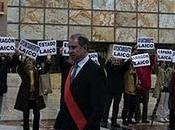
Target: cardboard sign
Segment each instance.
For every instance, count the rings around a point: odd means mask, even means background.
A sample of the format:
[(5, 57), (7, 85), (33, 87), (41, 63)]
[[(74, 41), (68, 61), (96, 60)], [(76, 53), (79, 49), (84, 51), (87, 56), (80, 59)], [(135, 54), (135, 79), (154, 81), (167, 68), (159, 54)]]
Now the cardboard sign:
[(23, 53), (27, 55), (25, 56), (28, 56), (33, 59), (36, 59), (39, 54), (40, 48), (37, 44), (36, 46), (35, 44), (30, 42), (26, 40), (21, 40), (19, 44), (19, 45), (18, 49), (20, 53)]
[(115, 45), (114, 44), (113, 49), (112, 55), (117, 58), (125, 59), (129, 59), (131, 57), (132, 47), (128, 46), (120, 45)]
[(172, 62), (175, 63), (175, 51), (173, 51)]
[(150, 37), (140, 37), (139, 39), (138, 37), (137, 44), (137, 49), (148, 49), (146, 50), (150, 49), (154, 49), (155, 48), (154, 43), (154, 39)]
[(157, 49), (157, 60), (160, 61), (172, 61), (173, 51), (170, 49)]
[(63, 41), (63, 48), (62, 55), (65, 56), (69, 56), (69, 50), (68, 43), (70, 42), (66, 41)]
[(39, 56), (47, 56), (48, 54), (51, 55), (56, 55), (57, 53), (57, 44), (56, 40), (53, 40), (49, 41), (38, 41), (38, 43), (37, 43), (40, 48), (40, 51)]
[(149, 66), (150, 64), (150, 58), (148, 53), (142, 53), (144, 54), (133, 55), (132, 58), (133, 65), (134, 67), (138, 67)]
[(94, 52), (95, 53), (90, 53), (88, 54), (90, 59), (96, 63), (96, 64), (100, 65), (100, 64), (98, 60), (98, 53)]
[(15, 39), (12, 37), (0, 37), (0, 53), (15, 53)]

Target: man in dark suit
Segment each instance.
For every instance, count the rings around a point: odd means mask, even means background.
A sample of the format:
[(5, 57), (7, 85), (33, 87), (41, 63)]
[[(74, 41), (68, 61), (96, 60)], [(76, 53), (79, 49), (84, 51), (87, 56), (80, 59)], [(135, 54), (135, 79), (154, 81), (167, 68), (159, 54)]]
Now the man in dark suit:
[(88, 54), (88, 50), (89, 40), (85, 37), (79, 34), (75, 34), (70, 37), (69, 44), (69, 51), (71, 59), (73, 60), (75, 64), (73, 66), (70, 70), (66, 80), (65, 82), (64, 93), (64, 98), (62, 114), (62, 123), (58, 125), (60, 125), (60, 129), (63, 130), (100, 130), (100, 122), (103, 111), (104, 103), (105, 91), (105, 87), (106, 81), (105, 74), (101, 67), (89, 59)]

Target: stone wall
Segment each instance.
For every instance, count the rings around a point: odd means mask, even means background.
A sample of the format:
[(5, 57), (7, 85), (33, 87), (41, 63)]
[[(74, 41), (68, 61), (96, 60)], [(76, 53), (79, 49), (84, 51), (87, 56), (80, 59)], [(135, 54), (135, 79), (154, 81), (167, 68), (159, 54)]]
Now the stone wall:
[(7, 16), (0, 15), (0, 36), (6, 36), (7, 30)]
[(1, 7), (0, 14), (1, 12), (0, 17), (0, 36), (6, 36), (7, 30), (7, 1), (5, 0), (0, 0), (1, 4)]

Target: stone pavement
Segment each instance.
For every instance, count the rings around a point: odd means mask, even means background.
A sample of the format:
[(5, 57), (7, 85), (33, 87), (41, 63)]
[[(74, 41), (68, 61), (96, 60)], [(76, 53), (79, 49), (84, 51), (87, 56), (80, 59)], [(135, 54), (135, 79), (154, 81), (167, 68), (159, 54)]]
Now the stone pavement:
[[(0, 130), (22, 130), (22, 112), (13, 109), (19, 87), (13, 85), (8, 87), (8, 93), (5, 95), (4, 95), (2, 111), (0, 115), (1, 120), (0, 121)], [(40, 130), (53, 130), (53, 126), (54, 120), (56, 117), (59, 109), (60, 87), (60, 75), (58, 74), (52, 74), (51, 78), (53, 89), (53, 93), (45, 97), (45, 100), (47, 108), (43, 109), (41, 112), (41, 117)], [(149, 129), (153, 130), (157, 129), (162, 130), (166, 129), (168, 124), (166, 124), (155, 122), (153, 127), (150, 127), (150, 124), (137, 124), (139, 125), (130, 126), (129, 128), (133, 129), (140, 130), (144, 128), (145, 130)], [(150, 116), (154, 107), (156, 101), (153, 97), (152, 99), (152, 94), (150, 94), (149, 108), (148, 115)], [(123, 104), (123, 99), (120, 104), (119, 117), (118, 121), (121, 125), (121, 112)], [(33, 117), (33, 116), (31, 110), (30, 119), (31, 121)], [(102, 128), (101, 130), (108, 130), (103, 128)], [(108, 116), (111, 116), (111, 111), (110, 109), (110, 115)]]
[[(0, 125), (0, 130), (23, 130), (22, 127), (18, 127), (18, 126), (3, 126), (3, 125)], [(46, 128), (40, 128), (40, 130), (49, 130), (49, 129)], [(101, 128), (101, 130), (108, 130), (104, 128)], [(51, 130), (51, 129), (50, 130)]]
[[(135, 126), (131, 126), (129, 129), (126, 128), (117, 128), (117, 129), (115, 129), (115, 130), (131, 130), (132, 129), (132, 130), (167, 130), (167, 126), (166, 125), (153, 125), (153, 126), (150, 126), (150, 125), (144, 125), (143, 123), (142, 125), (135, 125)], [(24, 130), (22, 129), (22, 126), (19, 126), (19, 125), (0, 125), (0, 130)], [(40, 130), (53, 130), (53, 128), (52, 127), (45, 127), (45, 128), (41, 127), (41, 125), (40, 125)], [(110, 129), (106, 129), (106, 128), (101, 128), (100, 130), (110, 130)], [(114, 129), (111, 129), (111, 130), (114, 130)]]

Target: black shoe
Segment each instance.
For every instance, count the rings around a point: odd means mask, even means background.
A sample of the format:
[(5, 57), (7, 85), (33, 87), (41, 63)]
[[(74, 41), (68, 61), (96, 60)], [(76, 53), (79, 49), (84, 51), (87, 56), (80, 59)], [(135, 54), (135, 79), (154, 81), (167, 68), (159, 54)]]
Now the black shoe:
[(106, 121), (101, 121), (100, 124), (101, 127), (107, 128), (107, 126), (108, 122)]
[(172, 126), (168, 126), (168, 130), (175, 130), (175, 127), (174, 126), (170, 127)]
[(125, 126), (128, 126), (128, 121), (124, 120), (123, 120), (122, 124)]
[[(128, 124), (135, 124), (137, 123), (131, 120), (128, 120)], [(139, 122), (138, 121), (138, 123), (139, 123)]]
[(141, 122), (140, 121), (139, 119), (135, 119), (135, 122), (136, 124)]
[(120, 128), (121, 127), (120, 124), (116, 123), (117, 122), (112, 122), (111, 124), (111, 128)]
[(150, 123), (150, 121), (146, 120), (142, 120), (142, 123)]

